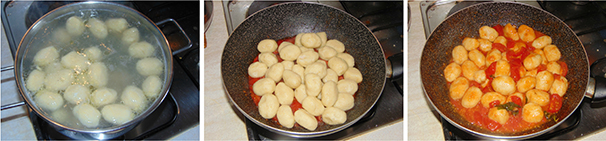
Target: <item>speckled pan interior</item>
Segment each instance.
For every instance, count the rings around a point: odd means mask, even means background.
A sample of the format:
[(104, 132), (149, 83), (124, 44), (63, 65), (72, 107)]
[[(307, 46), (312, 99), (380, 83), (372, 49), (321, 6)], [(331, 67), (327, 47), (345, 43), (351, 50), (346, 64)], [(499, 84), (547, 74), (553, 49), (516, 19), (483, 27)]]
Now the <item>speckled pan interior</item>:
[(451, 52), (455, 46), (462, 44), (463, 37), (470, 37), (479, 38), (479, 28), (484, 25), (493, 26), (498, 24), (503, 25), (510, 23), (517, 26), (524, 24), (552, 37), (553, 43), (560, 49), (562, 56), (562, 60), (568, 63), (569, 73), (566, 77), (570, 84), (564, 99), (563, 106), (557, 115), (561, 122), (570, 115), (578, 106), (583, 97), (587, 85), (588, 77), (588, 63), (585, 50), (578, 38), (568, 26), (556, 17), (545, 11), (528, 5), (516, 3), (504, 2), (494, 2), (492, 3), (483, 3), (471, 6), (460, 11), (450, 16), (435, 29), (427, 41), (424, 48), (421, 60), (421, 75), (425, 92), (427, 97), (442, 116), (450, 120), (455, 126), (490, 137), (505, 138), (526, 138), (538, 135), (552, 129), (555, 125), (560, 124), (555, 122), (548, 122), (538, 127), (523, 131), (518, 131), (514, 133), (500, 133), (483, 129), (471, 124), (455, 111), (452, 105), (450, 104), (447, 83), (443, 75), (443, 70), (452, 58)]
[[(224, 87), (232, 101), (246, 117), (265, 128), (284, 134), (302, 136), (311, 136), (329, 133), (342, 129), (351, 125), (365, 114), (376, 102), (382, 91), (385, 79), (385, 58), (377, 40), (367, 27), (350, 15), (340, 10), (320, 4), (304, 3), (288, 3), (273, 6), (262, 10), (249, 17), (237, 27), (228, 40), (222, 55), (221, 70)], [(344, 43), (347, 52), (353, 56), (356, 62), (355, 67), (361, 71), (363, 79), (355, 98), (355, 107), (347, 112), (347, 121), (340, 125), (319, 125), (315, 131), (309, 131), (301, 127), (296, 127), (291, 129), (283, 127), (278, 123), (261, 117), (255, 104), (251, 98), (251, 93), (248, 84), (247, 68), (258, 54), (257, 43), (264, 39), (272, 39), (277, 40), (295, 36), (299, 33), (308, 32), (326, 32), (328, 39), (336, 39)]]

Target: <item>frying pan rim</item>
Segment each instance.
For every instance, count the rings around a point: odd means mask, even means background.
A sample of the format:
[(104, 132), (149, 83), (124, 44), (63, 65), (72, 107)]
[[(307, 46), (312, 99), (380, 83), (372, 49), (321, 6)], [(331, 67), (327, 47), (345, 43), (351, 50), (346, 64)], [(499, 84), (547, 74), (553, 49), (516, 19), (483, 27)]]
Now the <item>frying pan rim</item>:
[[(496, 138), (503, 139), (526, 139), (538, 136), (552, 130), (557, 127), (570, 117), (574, 111), (578, 108), (580, 104), (583, 99), (583, 95), (579, 100), (575, 102), (576, 104), (571, 112), (567, 114), (564, 118), (560, 120), (553, 125), (549, 127), (533, 133), (522, 135), (514, 136), (496, 135), (485, 133), (481, 133), (477, 131), (467, 128), (456, 122), (455, 122), (445, 115), (441, 110), (437, 108), (436, 104), (432, 101), (428, 94), (424, 83), (421, 83), (425, 96), (431, 104), (433, 109), (434, 109), (440, 114), (441, 118), (443, 118), (450, 123), (458, 128), (471, 133), (475, 136), (483, 138), (487, 138), (492, 139)], [(472, 5), (464, 8), (446, 17), (444, 21), (439, 24), (438, 27), (447, 20), (453, 16), (467, 9), (474, 8), (479, 5), (497, 4), (501, 3), (510, 4), (515, 4), (523, 6), (527, 6), (541, 11), (547, 14), (565, 25), (567, 25), (563, 21), (547, 11), (528, 4), (516, 2), (500, 1), (498, 2), (485, 2)], [(427, 46), (428, 40), (436, 33), (432, 31), (424, 46), (423, 52), (425, 52), (425, 46)], [(580, 43), (580, 47), (583, 48), (583, 53), (587, 54), (582, 43)], [(574, 34), (574, 31), (568, 27), (565, 29)], [(585, 64), (588, 64), (587, 56), (584, 57)], [(585, 80), (589, 80), (590, 77), (589, 74), (585, 77)], [(576, 41), (580, 41), (579, 37), (575, 35)], [(583, 70), (589, 72), (589, 66)], [(421, 59), (426, 54), (422, 53)], [(585, 92), (587, 88), (585, 87), (585, 91), (579, 92), (580, 93)], [(588, 81), (584, 86), (587, 86), (589, 82)], [(420, 66), (420, 70), (424, 67)], [(421, 81), (424, 82), (423, 78)], [(419, 72), (422, 76), (421, 72)]]
[[(261, 123), (247, 113), (237, 104), (229, 93), (228, 89), (225, 84), (225, 79), (222, 71), (221, 70), (222, 84), (223, 88), (228, 96), (233, 105), (247, 118), (252, 121), (256, 124), (264, 128), (279, 134), (285, 135), (293, 137), (305, 138), (309, 138), (322, 136), (334, 133), (342, 130), (347, 128), (356, 123), (373, 108), (380, 97), (385, 86), (386, 74), (385, 72), (386, 66), (386, 61), (384, 52), (383, 48), (376, 37), (368, 27), (363, 24), (360, 20), (354, 17), (350, 14), (342, 10), (329, 5), (319, 3), (305, 2), (285, 2), (267, 7), (255, 12), (245, 19), (244, 21), (246, 21), (259, 13), (259, 12), (267, 10), (267, 9), (279, 6), (293, 4), (306, 4), (317, 5), (327, 7), (339, 11), (345, 15), (353, 19), (363, 26), (368, 33), (371, 33), (375, 43), (379, 46), (381, 52), (384, 69), (382, 73), (384, 73), (385, 75), (377, 77), (383, 77), (381, 84), (381, 92), (377, 92), (379, 93), (372, 103), (372, 105), (356, 118), (347, 123), (339, 125), (338, 127), (329, 130), (317, 131), (299, 132), (281, 129)], [(223, 59), (223, 52), (221, 55), (221, 67), (222, 69), (224, 64)], [(242, 22), (234, 29), (238, 29), (244, 22)], [(227, 46), (228, 42), (224, 45)], [(228, 40), (231, 38), (231, 34)]]

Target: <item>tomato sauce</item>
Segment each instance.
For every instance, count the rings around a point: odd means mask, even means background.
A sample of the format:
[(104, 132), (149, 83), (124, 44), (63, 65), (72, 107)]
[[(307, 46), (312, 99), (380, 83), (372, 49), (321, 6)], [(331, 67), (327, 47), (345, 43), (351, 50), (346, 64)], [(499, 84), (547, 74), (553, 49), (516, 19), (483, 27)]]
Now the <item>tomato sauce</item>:
[[(530, 123), (523, 120), (522, 115), (522, 108), (527, 102), (516, 96), (511, 97), (511, 102), (520, 107), (517, 110), (509, 111), (509, 118), (505, 124), (501, 124), (488, 118), (488, 113), (490, 108), (483, 107), (480, 101), (474, 108), (466, 108), (461, 105), (461, 100), (455, 100), (450, 97), (450, 101), (456, 111), (472, 124), (485, 129), (497, 132), (508, 133), (534, 128), (548, 121), (547, 116), (537, 123)], [(526, 42), (521, 40), (515, 41), (510, 38), (506, 37), (507, 41), (507, 45), (496, 43), (492, 44), (493, 49), (496, 49), (507, 55), (505, 57), (510, 65), (510, 76), (516, 82), (526, 75), (527, 70), (524, 66), (523, 61), (527, 56), (533, 53), (535, 49), (532, 45), (532, 42)], [(479, 68), (484, 70), (488, 82), (483, 82), (482, 84), (473, 80), (469, 80), (469, 87), (477, 87), (481, 89), (483, 93), (494, 92), (491, 84), (493, 79), (495, 78), (494, 74), (496, 70), (496, 62), (492, 62), (488, 67), (483, 66)], [(542, 107), (544, 112), (553, 114), (558, 112), (562, 106), (563, 98), (557, 94), (552, 94), (548, 92), (550, 95), (550, 101), (548, 105)], [(561, 60), (556, 62), (561, 66), (561, 74), (554, 74), (554, 78), (565, 77), (568, 72), (568, 65)], [(499, 36), (504, 36), (503, 27), (502, 25), (497, 25), (492, 27), (498, 32)], [(539, 72), (547, 70), (546, 64), (541, 64), (536, 68), (538, 73)], [(502, 102), (498, 101), (494, 101), (489, 104), (491, 108), (497, 106)], [(536, 38), (547, 35), (535, 30), (535, 34)], [(451, 81), (446, 84), (450, 87)], [(486, 57), (488, 52), (483, 52)], [(488, 85), (481, 86), (486, 83)]]
[(488, 114), (489, 108), (485, 108), (479, 103), (474, 107), (469, 109), (462, 106), (460, 100), (449, 99), (454, 106), (456, 111), (472, 124), (488, 130), (504, 133), (508, 133), (518, 131), (530, 129), (542, 124), (547, 121), (544, 117), (542, 121), (535, 123), (529, 123), (523, 120), (521, 114), (521, 107), (519, 112), (516, 116), (510, 115), (510, 116), (506, 124), (502, 125), (497, 122), (492, 120), (488, 118)]

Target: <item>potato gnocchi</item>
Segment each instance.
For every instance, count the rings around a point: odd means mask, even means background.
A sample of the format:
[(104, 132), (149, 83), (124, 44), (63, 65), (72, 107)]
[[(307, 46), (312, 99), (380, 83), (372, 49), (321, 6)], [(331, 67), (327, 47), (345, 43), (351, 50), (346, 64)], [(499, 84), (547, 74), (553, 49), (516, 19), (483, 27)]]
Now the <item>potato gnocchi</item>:
[(358, 86), (363, 80), (362, 73), (355, 67), (355, 60), (353, 56), (346, 52), (344, 43), (334, 39), (328, 40), (325, 32), (317, 33), (301, 33), (293, 37), (280, 40), (266, 39), (257, 43), (258, 57), (248, 68), (249, 84), (253, 99), (258, 106), (259, 113), (263, 118), (277, 122), (285, 128), (294, 128), (298, 125), (313, 132), (321, 124), (336, 125), (343, 124), (347, 119), (347, 111), (353, 108), (355, 104), (355, 95), (358, 90)]
[[(456, 45), (452, 51), (452, 61), (443, 69), (444, 77), (448, 84), (451, 102), (461, 115), (472, 123), (493, 131), (506, 132), (525, 130), (554, 119), (550, 116), (558, 112), (561, 107), (569, 83), (566, 77), (568, 70), (567, 66), (561, 59), (562, 55), (558, 47), (552, 43), (552, 38), (526, 25), (519, 25), (505, 24), (507, 25), (483, 26), (478, 30), (479, 37), (464, 37), (460, 45)], [(342, 107), (340, 102), (341, 96), (334, 106), (338, 108)], [(347, 72), (343, 75), (347, 77)]]

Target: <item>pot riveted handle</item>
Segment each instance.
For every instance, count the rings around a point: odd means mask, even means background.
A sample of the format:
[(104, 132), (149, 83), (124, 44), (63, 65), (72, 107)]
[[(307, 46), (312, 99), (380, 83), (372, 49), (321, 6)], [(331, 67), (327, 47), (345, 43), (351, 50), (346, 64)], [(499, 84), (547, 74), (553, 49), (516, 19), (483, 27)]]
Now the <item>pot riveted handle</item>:
[(192, 47), (193, 44), (188, 36), (181, 26), (177, 23), (177, 21), (171, 18), (157, 22), (156, 24), (160, 29), (163, 33), (167, 40), (168, 40), (170, 49), (172, 50), (172, 54), (174, 55), (184, 51)]
[[(588, 92), (586, 92), (586, 97), (592, 98), (591, 99), (591, 107), (602, 107), (606, 106), (606, 58), (601, 58), (593, 63), (590, 68), (590, 76), (593, 78), (590, 78), (588, 88)], [(593, 90), (593, 92), (590, 91)]]

